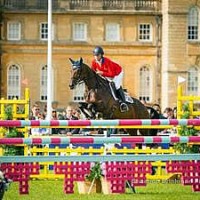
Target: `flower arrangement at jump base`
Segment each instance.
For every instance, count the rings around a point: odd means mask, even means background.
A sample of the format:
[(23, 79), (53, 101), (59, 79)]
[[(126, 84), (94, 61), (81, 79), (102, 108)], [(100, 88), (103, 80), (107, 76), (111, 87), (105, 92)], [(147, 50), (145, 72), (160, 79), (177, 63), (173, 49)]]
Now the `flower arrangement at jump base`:
[(110, 194), (111, 192), (111, 188), (109, 182), (106, 180), (105, 179), (103, 173), (104, 175), (104, 164), (99, 162), (94, 162), (96, 163), (91, 163), (91, 167), (90, 172), (86, 177), (86, 178), (85, 182), (78, 182), (78, 189), (79, 193), (84, 194), (97, 193)]

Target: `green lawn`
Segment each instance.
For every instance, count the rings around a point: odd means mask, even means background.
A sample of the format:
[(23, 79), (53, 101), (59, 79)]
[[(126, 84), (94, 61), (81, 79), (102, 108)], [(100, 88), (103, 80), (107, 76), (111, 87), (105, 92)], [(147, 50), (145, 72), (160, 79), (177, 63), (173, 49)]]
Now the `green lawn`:
[(128, 188), (126, 194), (117, 194), (107, 195), (99, 194), (81, 195), (76, 192), (75, 194), (63, 194), (63, 181), (59, 180), (36, 180), (34, 181), (30, 181), (29, 195), (19, 195), (18, 190), (18, 183), (12, 183), (9, 189), (4, 196), (4, 200), (19, 200), (17, 199), (24, 200), (60, 200), (64, 199), (71, 200), (95, 200), (99, 199), (108, 200), (162, 200), (179, 200), (179, 199), (183, 200), (187, 199), (198, 200), (200, 199), (200, 192), (195, 194), (190, 186), (182, 186), (181, 184), (153, 183), (147, 185), (147, 187), (136, 187), (136, 194), (132, 193)]

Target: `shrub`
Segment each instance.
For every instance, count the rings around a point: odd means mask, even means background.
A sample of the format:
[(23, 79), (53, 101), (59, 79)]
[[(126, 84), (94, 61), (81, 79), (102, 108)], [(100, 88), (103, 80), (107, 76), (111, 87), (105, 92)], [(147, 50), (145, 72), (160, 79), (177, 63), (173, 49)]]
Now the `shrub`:
[[(177, 150), (181, 153), (198, 153), (199, 151), (199, 146), (197, 145), (191, 145), (179, 143), (176, 143), (178, 144), (174, 144), (176, 145), (174, 146), (176, 150)], [(197, 130), (193, 127), (181, 126), (180, 130), (179, 131), (179, 135), (184, 136), (197, 136), (198, 134), (198, 130)], [(191, 115), (190, 114), (189, 106), (188, 104), (184, 104), (183, 107), (183, 112), (182, 119), (189, 119)]]
[(93, 181), (95, 178), (96, 180), (101, 178), (102, 177), (102, 173), (101, 164), (98, 162), (97, 162), (91, 167), (90, 172), (90, 174), (86, 176), (86, 179), (90, 181)]
[[(24, 155), (24, 147), (22, 146), (7, 145), (3, 145), (4, 153), (5, 156), (10, 155)], [(4, 130), (4, 137), (8, 138), (23, 137), (23, 134), (21, 132), (20, 133), (16, 127), (5, 127)], [(13, 118), (12, 110), (12, 106), (11, 105), (7, 105), (5, 108), (5, 115), (4, 120), (12, 120)]]

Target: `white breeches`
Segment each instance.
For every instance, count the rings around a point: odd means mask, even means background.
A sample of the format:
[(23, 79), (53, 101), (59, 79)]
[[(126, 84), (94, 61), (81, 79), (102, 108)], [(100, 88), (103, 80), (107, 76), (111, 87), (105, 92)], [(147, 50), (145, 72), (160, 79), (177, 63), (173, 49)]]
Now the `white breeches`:
[(117, 90), (121, 87), (123, 78), (123, 73), (124, 75), (123, 70), (121, 73), (113, 78), (107, 77), (105, 77), (107, 80), (112, 81), (115, 83), (115, 86)]
[(114, 77), (113, 80), (113, 81), (115, 84), (115, 86), (117, 90), (121, 87), (123, 78), (123, 73), (124, 75), (123, 70), (119, 75)]

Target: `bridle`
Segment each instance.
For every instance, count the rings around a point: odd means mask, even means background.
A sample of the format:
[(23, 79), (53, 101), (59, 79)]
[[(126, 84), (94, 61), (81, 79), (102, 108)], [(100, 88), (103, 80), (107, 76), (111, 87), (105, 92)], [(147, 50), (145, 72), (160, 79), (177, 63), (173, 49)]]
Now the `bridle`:
[(80, 84), (85, 81), (81, 78), (82, 70), (81, 64), (80, 66), (73, 65), (73, 70), (76, 70), (76, 68), (78, 72), (76, 73), (78, 73), (76, 77), (72, 76), (74, 77), (71, 77), (72, 81), (75, 87), (77, 84)]

